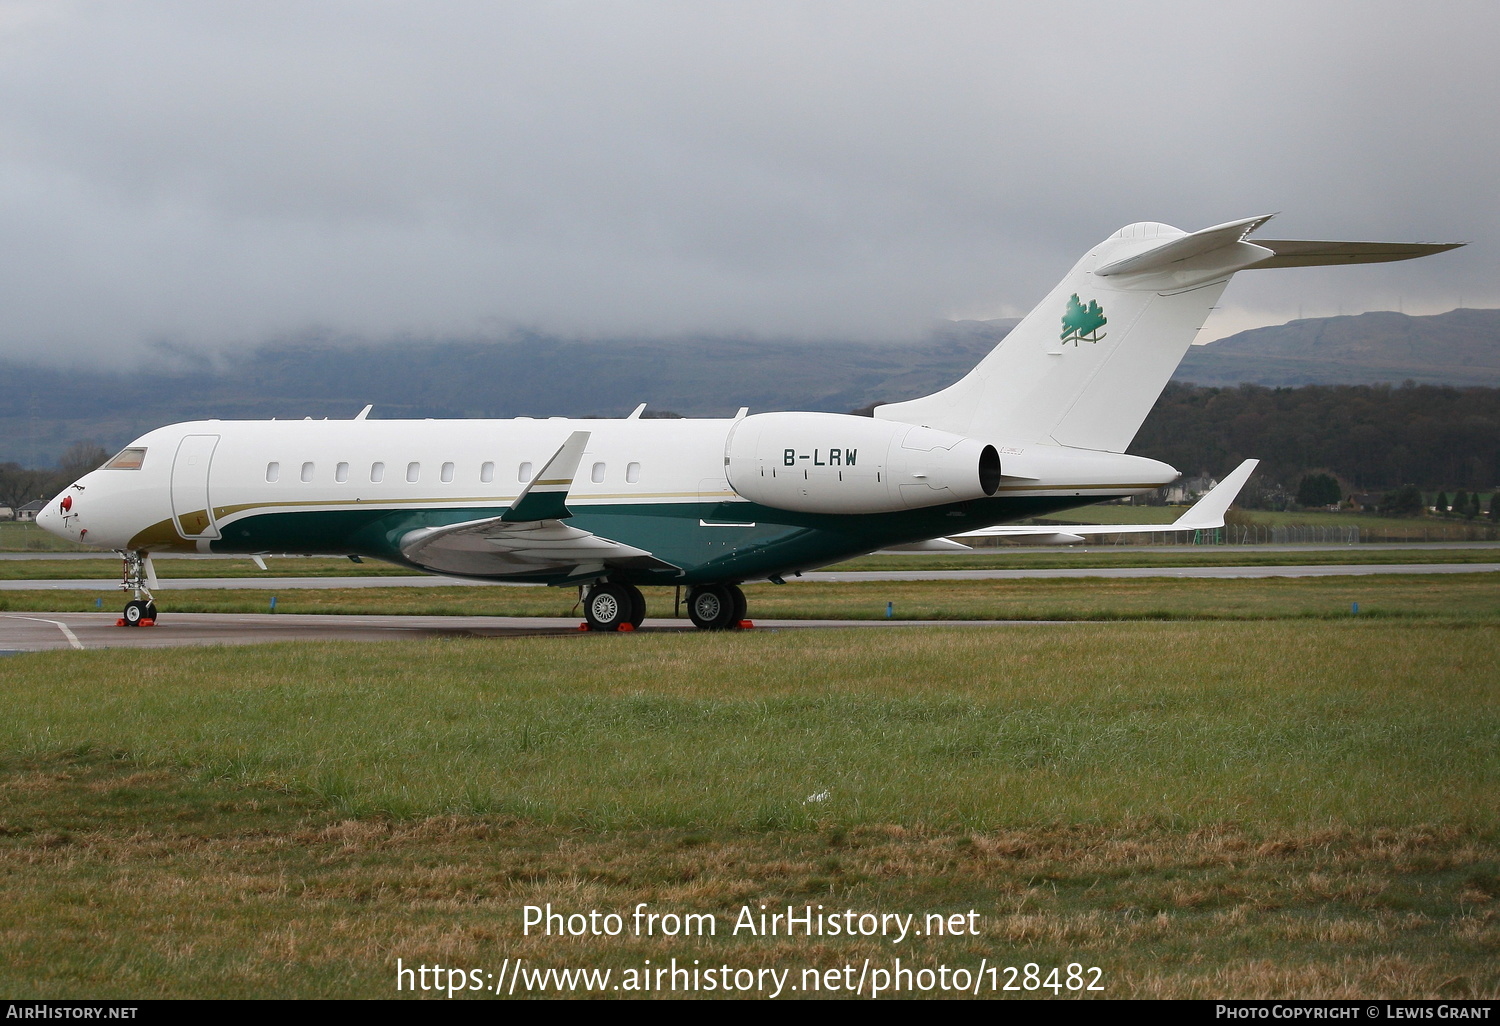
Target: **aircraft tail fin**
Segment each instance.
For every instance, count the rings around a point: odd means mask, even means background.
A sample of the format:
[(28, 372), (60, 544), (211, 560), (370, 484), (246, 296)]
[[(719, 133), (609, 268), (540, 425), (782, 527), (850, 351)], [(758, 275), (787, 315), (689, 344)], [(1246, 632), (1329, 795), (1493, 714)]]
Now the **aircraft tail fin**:
[(1164, 224), (1146, 222), (1129, 225), (1093, 248), (1044, 299), (963, 380), (927, 397), (876, 407), (876, 418), (924, 425), (1000, 444), (1040, 443), (1124, 453), (1234, 273), (1247, 268), (1407, 259), (1453, 248), (1449, 245), (1291, 242), (1251, 243), (1246, 238), (1274, 215), (1260, 215), (1188, 233)]

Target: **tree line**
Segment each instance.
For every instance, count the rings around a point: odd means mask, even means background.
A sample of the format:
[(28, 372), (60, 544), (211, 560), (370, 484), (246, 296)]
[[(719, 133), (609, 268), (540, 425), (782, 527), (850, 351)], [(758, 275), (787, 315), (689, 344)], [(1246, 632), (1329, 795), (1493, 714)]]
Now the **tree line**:
[(55, 468), (25, 468), (14, 462), (0, 463), (0, 506), (7, 506), (14, 510), (36, 499), (50, 499), (77, 478), (101, 465), (110, 455), (104, 448), (89, 442), (75, 442), (64, 454)]
[(1500, 480), (1500, 389), (1427, 385), (1318, 385), (1278, 388), (1250, 385), (1221, 388), (1174, 382), (1168, 385), (1131, 446), (1131, 452), (1166, 461), (1189, 475), (1221, 477), (1247, 457), (1263, 461), (1243, 494), (1244, 505), (1270, 506), (1331, 504), (1331, 481), (1342, 499), (1352, 493), (1403, 493), (1402, 502), (1420, 507), (1422, 493), (1491, 492)]
[[(1425, 385), (1318, 385), (1276, 388), (1252, 385), (1223, 388), (1171, 382), (1139, 431), (1130, 451), (1170, 463), (1187, 475), (1223, 476), (1244, 458), (1260, 458), (1261, 465), (1242, 495), (1242, 504), (1254, 506), (1331, 505), (1352, 493), (1400, 493), (1399, 504), (1415, 512), (1434, 503), (1435, 493), (1445, 492), (1445, 504), (1456, 506), (1457, 491), (1465, 492), (1465, 510), (1454, 515), (1468, 515), (1476, 493), (1491, 493), (1500, 481), (1500, 389)], [(0, 464), (0, 504), (15, 507), (37, 498), (51, 497), (75, 478), (101, 464), (109, 454), (93, 442), (74, 442), (55, 468), (25, 468), (15, 463)]]

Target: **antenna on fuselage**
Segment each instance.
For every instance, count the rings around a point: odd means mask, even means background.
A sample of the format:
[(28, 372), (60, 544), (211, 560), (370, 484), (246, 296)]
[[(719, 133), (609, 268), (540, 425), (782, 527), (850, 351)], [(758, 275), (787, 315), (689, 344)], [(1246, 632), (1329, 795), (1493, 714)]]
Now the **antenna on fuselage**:
[(643, 412), (647, 408), (647, 403), (642, 402), (624, 419), (640, 419)]
[(372, 409), (372, 404), (367, 404), (353, 419), (356, 421), (363, 421), (367, 418)]

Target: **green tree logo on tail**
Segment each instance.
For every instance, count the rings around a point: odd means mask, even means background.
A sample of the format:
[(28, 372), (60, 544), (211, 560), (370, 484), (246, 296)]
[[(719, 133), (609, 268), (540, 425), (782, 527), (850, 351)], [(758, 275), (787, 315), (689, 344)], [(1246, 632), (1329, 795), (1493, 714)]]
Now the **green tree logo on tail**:
[(1060, 336), (1063, 343), (1071, 341), (1076, 345), (1081, 341), (1095, 343), (1103, 339), (1105, 335), (1097, 333), (1099, 328), (1108, 323), (1103, 311), (1096, 301), (1091, 300), (1086, 307), (1080, 302), (1079, 294), (1075, 293), (1071, 296), (1062, 319), (1063, 331)]

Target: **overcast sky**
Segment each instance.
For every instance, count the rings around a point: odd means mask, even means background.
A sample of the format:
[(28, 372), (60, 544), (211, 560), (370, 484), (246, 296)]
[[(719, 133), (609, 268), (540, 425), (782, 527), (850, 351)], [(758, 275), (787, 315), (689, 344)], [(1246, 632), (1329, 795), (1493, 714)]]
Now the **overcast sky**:
[(938, 318), (1022, 315), (1088, 247), (1130, 221), (1160, 220), (1188, 229), (1278, 210), (1266, 237), (1473, 242), (1460, 252), (1384, 267), (1248, 272), (1237, 277), (1199, 341), (1290, 317), (1402, 308), (1412, 314), (1500, 304), (1500, 81), (1493, 50), (1500, 37), (1500, 4), (1417, 2), (844, 3), (280, 2), (0, 2), (0, 358), (123, 361), (158, 346), (240, 347), (311, 330), (371, 338), (500, 335), (518, 326), (571, 336), (718, 334), (879, 339), (919, 339)]

